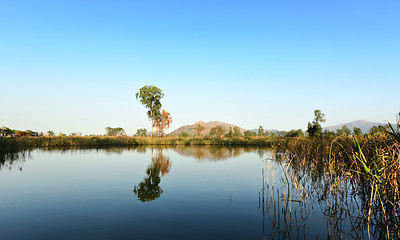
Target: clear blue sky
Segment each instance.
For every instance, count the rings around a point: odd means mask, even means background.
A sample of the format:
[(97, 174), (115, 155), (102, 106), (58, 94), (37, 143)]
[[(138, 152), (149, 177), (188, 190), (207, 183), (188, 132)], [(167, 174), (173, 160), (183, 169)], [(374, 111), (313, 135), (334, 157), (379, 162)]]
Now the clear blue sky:
[(394, 121), (396, 112), (400, 111), (399, 91), (400, 71), (400, 0), (376, 1), (362, 0), (308, 1), (259, 1), (213, 0), (191, 1), (99, 1), (81, 0), (39, 1), (0, 0), (0, 124), (14, 129), (63, 132), (68, 134), (72, 132), (103, 134), (107, 126), (124, 128), (128, 134), (134, 134), (138, 128), (150, 128), (145, 109), (135, 98), (135, 94), (143, 85), (156, 85), (164, 91), (163, 106), (173, 117), (173, 129), (200, 121), (221, 121), (235, 124), (248, 129), (258, 128), (286, 130), (304, 128), (313, 118), (313, 110), (320, 109), (326, 114), (326, 126), (362, 119), (377, 122)]

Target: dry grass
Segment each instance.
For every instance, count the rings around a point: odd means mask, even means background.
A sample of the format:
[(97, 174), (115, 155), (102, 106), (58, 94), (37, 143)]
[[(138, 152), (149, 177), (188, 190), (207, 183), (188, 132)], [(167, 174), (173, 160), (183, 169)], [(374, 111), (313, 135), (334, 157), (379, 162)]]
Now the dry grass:
[(361, 138), (357, 138), (341, 136), (333, 139), (315, 138), (305, 138), (289, 141), (276, 147), (281, 152), (294, 175), (286, 178), (291, 181), (292, 186), (298, 187), (297, 179), (301, 179), (302, 173), (310, 174), (314, 186), (319, 186), (320, 199), (334, 198), (333, 209), (345, 208), (346, 201), (339, 206), (335, 199), (347, 199), (344, 195), (358, 199), (360, 203), (359, 210), (361, 214), (358, 221), (360, 225), (367, 226), (369, 235), (370, 227), (374, 225), (372, 235), (387, 239), (400, 238), (400, 193), (399, 177), (400, 167), (400, 144), (395, 137), (384, 136)]

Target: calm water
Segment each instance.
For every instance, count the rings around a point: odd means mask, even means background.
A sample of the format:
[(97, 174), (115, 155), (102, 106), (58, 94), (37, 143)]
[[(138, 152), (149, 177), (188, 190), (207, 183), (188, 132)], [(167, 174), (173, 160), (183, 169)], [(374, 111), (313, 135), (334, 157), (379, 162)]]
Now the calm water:
[[(39, 150), (2, 156), (0, 174), (0, 239), (109, 239), (113, 238), (128, 239), (286, 239), (290, 238), (311, 239), (344, 236), (351, 238), (354, 230), (344, 218), (338, 223), (332, 223), (333, 218), (326, 213), (327, 203), (315, 198), (309, 192), (307, 200), (301, 196), (302, 190), (291, 189), (286, 192), (285, 174), (286, 166), (272, 159), (270, 151), (259, 149), (231, 148), (204, 148), (154, 149), (148, 148), (126, 149), (80, 150)], [(307, 189), (314, 184), (306, 173), (300, 173)], [(365, 230), (361, 229), (361, 236), (365, 236)]]

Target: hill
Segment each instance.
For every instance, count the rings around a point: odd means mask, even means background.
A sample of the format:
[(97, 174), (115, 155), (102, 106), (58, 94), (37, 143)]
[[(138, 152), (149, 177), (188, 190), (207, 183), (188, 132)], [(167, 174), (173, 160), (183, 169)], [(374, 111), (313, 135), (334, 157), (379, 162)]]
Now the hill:
[(336, 132), (338, 128), (339, 129), (340, 129), (345, 125), (351, 130), (353, 131), (353, 127), (357, 127), (361, 129), (363, 133), (368, 133), (369, 131), (373, 126), (386, 125), (386, 123), (382, 123), (372, 122), (364, 120), (358, 120), (352, 122), (341, 124), (330, 126), (324, 127), (323, 130), (328, 130)]
[[(192, 125), (186, 125), (179, 128), (175, 130), (168, 135), (173, 136), (177, 136), (181, 133), (183, 132), (187, 132), (190, 136), (195, 136), (197, 135), (195, 131), (194, 130), (195, 127), (200, 124), (204, 126), (205, 128), (202, 133), (204, 135), (208, 134), (211, 129), (217, 126), (221, 126), (223, 128), (228, 132), (230, 127), (233, 129), (235, 127), (239, 127), (237, 126), (232, 124), (215, 121), (211, 121), (206, 123), (201, 121), (198, 122)], [(242, 134), (243, 132), (247, 130), (240, 127), (239, 128)]]

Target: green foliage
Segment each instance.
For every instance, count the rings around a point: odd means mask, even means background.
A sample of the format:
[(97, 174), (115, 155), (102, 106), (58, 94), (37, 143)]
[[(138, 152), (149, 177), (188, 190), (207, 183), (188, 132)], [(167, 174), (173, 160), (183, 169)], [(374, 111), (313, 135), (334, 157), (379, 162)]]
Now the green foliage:
[(209, 135), (216, 138), (221, 138), (223, 135), (224, 137), (225, 131), (226, 133), (225, 129), (220, 126), (215, 126), (217, 127), (212, 128), (210, 131)]
[(355, 136), (362, 136), (363, 134), (361, 129), (357, 127), (354, 127), (353, 130)]
[(242, 135), (242, 134), (239, 127), (235, 126), (233, 129), (233, 136), (236, 137), (241, 137)]
[(148, 133), (146, 129), (142, 128), (138, 129), (137, 130), (137, 131), (135, 135), (136, 136), (140, 136), (144, 137), (148, 136)]
[(55, 136), (55, 133), (52, 131), (50, 130), (47, 132), (48, 136)]
[(109, 127), (107, 127), (105, 128), (107, 136), (125, 136), (126, 134), (123, 128), (119, 127), (115, 128)]
[(226, 133), (226, 137), (231, 137), (229, 138), (233, 137), (233, 132), (232, 127), (229, 127), (229, 130), (227, 134)]
[(160, 168), (157, 164), (147, 168), (147, 177), (144, 178), (142, 182), (141, 182), (136, 186), (134, 187), (133, 191), (135, 195), (137, 195), (139, 200), (143, 202), (151, 201), (155, 199), (160, 197), (163, 192), (162, 188), (159, 185), (161, 181), (160, 174)]
[(288, 132), (287, 132), (285, 136), (288, 137), (302, 137), (304, 136), (304, 132), (300, 129), (297, 130), (293, 129), (291, 130)]
[(308, 122), (307, 132), (310, 137), (319, 136), (323, 135), (322, 134), (322, 128), (320, 123), (323, 122), (325, 122), (325, 114), (323, 114), (321, 110), (318, 109), (314, 111), (314, 119), (312, 123)]
[(244, 132), (244, 136), (246, 137), (257, 136), (257, 133), (253, 132), (249, 130), (247, 130)]
[(199, 135), (197, 136), (201, 136), (202, 135), (202, 131), (206, 128), (201, 124), (199, 124), (194, 128), (195, 132)]
[(345, 125), (340, 129), (337, 129), (337, 135), (344, 135), (349, 136), (351, 134), (351, 130)]
[(351, 131), (345, 124), (342, 128), (344, 134), (347, 136), (351, 135)]
[(283, 131), (277, 131), (276, 134), (277, 137), (285, 137), (288, 133), (289, 132)]
[(378, 126), (374, 126), (370, 129), (369, 134), (373, 136), (380, 134), (386, 133), (388, 131), (385, 129), (389, 128), (389, 126), (385, 127), (385, 126), (380, 125)]
[(14, 135), (14, 131), (7, 127), (3, 126), (4, 127), (0, 128), (0, 136), (4, 137), (6, 136), (10, 136)]
[(259, 126), (257, 135), (260, 136), (264, 136), (265, 132), (264, 133), (264, 128), (261, 126)]
[(138, 98), (142, 104), (148, 109), (147, 115), (151, 121), (152, 128), (152, 130), (156, 123), (156, 119), (159, 119), (161, 116), (161, 109), (162, 105), (160, 101), (163, 96), (162, 90), (156, 87), (151, 85), (149, 86), (145, 85), (147, 86), (142, 87), (136, 95), (135, 95), (137, 100)]
[(323, 137), (330, 139), (336, 137), (336, 136), (335, 132), (329, 130), (325, 130), (322, 134)]
[(239, 127), (235, 126), (236, 127), (231, 128), (233, 127), (230, 127), (228, 132), (225, 136), (229, 138), (236, 137), (241, 137), (242, 135), (241, 131)]
[(189, 137), (189, 134), (187, 132), (183, 131), (177, 135), (179, 136), (177, 137)]

